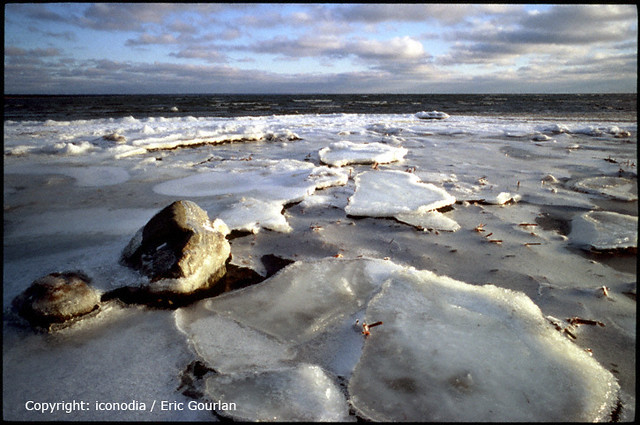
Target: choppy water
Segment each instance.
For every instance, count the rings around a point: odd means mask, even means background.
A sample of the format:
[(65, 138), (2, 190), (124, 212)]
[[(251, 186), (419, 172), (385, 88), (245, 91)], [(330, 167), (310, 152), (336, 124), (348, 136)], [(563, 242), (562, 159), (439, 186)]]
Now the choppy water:
[(365, 95), (346, 94), (340, 95), (204, 95), (101, 95), (79, 96), (4, 96), (4, 120), (64, 120), (106, 118), (118, 118), (127, 116), (142, 117), (212, 116), (223, 117), (299, 114), (351, 113), (366, 114), (413, 113), (420, 110), (438, 110), (453, 114), (476, 115), (511, 115), (536, 117), (557, 115), (606, 119), (635, 119), (637, 111), (637, 94), (537, 94), (511, 95), (493, 94), (411, 95), (387, 94)]

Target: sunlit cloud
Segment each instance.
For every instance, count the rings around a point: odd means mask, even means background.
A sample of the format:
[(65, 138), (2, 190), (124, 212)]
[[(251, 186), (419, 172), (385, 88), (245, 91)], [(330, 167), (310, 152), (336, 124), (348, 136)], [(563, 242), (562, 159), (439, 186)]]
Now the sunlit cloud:
[(47, 3), (38, 4), (10, 4), (5, 7), (5, 93), (246, 92), (488, 92), (606, 91), (627, 92), (637, 91), (637, 9), (632, 5), (388, 4), (273, 4), (95, 3)]

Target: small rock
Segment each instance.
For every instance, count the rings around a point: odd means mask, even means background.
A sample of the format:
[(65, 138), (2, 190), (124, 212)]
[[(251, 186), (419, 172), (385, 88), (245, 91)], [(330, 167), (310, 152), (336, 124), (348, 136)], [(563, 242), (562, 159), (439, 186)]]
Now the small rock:
[(226, 272), (226, 262), (230, 255), (230, 246), (226, 238), (229, 230), (225, 223), (218, 219), (211, 222), (206, 212), (192, 201), (181, 200), (173, 203), (159, 212), (142, 228), (134, 236), (122, 253), (121, 263), (140, 271), (150, 279), (146, 287), (149, 292), (158, 293), (190, 294), (197, 290), (211, 288)]
[(19, 314), (35, 326), (47, 327), (54, 323), (60, 323), (88, 314), (100, 306), (100, 292), (89, 285), (91, 279), (82, 272), (64, 272), (62, 273), (51, 273), (34, 281), (31, 286), (15, 299), (13, 303)]
[(103, 136), (103, 139), (108, 141), (112, 141), (118, 143), (124, 143), (126, 142), (126, 138), (124, 136), (120, 135), (116, 132), (114, 132), (114, 133), (106, 135)]

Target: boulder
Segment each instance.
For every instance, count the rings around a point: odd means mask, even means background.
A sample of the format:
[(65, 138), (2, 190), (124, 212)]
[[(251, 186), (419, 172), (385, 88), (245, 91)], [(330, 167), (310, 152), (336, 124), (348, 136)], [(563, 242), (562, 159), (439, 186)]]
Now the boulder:
[(226, 263), (230, 256), (230, 245), (226, 238), (230, 230), (220, 218), (210, 222), (207, 212), (191, 201), (181, 200), (173, 203), (159, 212), (143, 227), (137, 232), (124, 250), (121, 256), (122, 263), (139, 271), (150, 279), (144, 286), (149, 292), (157, 294), (190, 294), (198, 290), (210, 288), (222, 278), (226, 272)]
[(51, 324), (64, 322), (88, 314), (99, 307), (101, 295), (99, 291), (89, 285), (91, 279), (82, 272), (70, 272), (51, 273), (36, 280), (20, 295), (13, 302), (19, 314), (34, 325), (48, 328)]

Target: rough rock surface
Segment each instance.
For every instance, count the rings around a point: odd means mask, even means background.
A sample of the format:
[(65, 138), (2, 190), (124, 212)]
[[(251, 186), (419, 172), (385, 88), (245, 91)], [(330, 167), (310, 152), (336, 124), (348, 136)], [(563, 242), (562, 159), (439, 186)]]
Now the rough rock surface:
[(149, 283), (145, 285), (147, 290), (153, 293), (167, 293), (188, 294), (200, 289), (206, 289), (215, 284), (226, 272), (225, 264), (230, 255), (230, 246), (226, 238), (229, 230), (225, 223), (218, 219), (211, 222), (206, 211), (191, 201), (181, 200), (173, 203), (159, 212), (143, 227), (134, 236), (122, 253), (121, 263), (138, 270), (149, 278)]
[(14, 304), (19, 314), (34, 325), (47, 327), (53, 323), (61, 323), (74, 318), (82, 316), (96, 309), (100, 303), (100, 292), (89, 285), (91, 279), (82, 272), (63, 272), (61, 273), (51, 273), (36, 280), (21, 294), (14, 300)]

